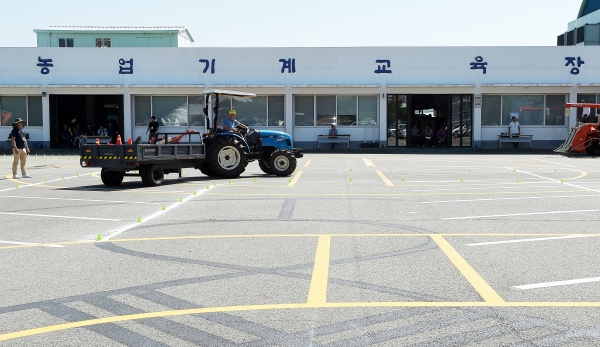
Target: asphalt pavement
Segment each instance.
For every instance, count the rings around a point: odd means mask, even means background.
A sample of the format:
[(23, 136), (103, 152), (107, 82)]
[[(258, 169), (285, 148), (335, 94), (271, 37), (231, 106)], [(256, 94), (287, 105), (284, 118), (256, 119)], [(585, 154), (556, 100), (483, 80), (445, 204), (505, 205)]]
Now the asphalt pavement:
[(406, 152), (374, 151), (312, 151), (299, 160), (296, 172), (290, 177), (266, 176), (254, 162), (238, 180), (210, 179), (196, 170), (185, 169), (182, 178), (169, 174), (161, 187), (144, 188), (138, 175), (127, 176), (120, 187), (106, 187), (100, 181), (99, 170), (80, 167), (77, 153), (46, 151), (28, 156), (29, 179), (12, 180), (10, 155), (0, 157), (0, 279), (0, 346), (455, 346), (600, 346), (600, 158), (559, 156), (547, 151), (482, 152), (478, 151), (429, 151), (425, 149)]

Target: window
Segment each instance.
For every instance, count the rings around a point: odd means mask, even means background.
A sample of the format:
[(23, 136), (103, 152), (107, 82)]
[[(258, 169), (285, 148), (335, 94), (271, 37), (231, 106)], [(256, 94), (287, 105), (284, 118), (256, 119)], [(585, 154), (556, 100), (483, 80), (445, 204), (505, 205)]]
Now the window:
[(59, 47), (74, 47), (74, 39), (72, 38), (59, 38)]
[(297, 126), (314, 126), (314, 96), (295, 96), (294, 100), (295, 104), (294, 117), (294, 124)]
[(0, 114), (1, 126), (12, 126), (12, 124), (16, 118), (21, 118), (26, 121), (25, 126), (43, 126), (42, 101), (42, 96), (0, 96)]
[(96, 38), (95, 40), (95, 44), (97, 48), (110, 48), (111, 46), (111, 39), (109, 38)]
[(336, 124), (336, 96), (317, 96), (316, 99), (317, 113), (316, 126), (329, 126), (332, 124)]
[(152, 115), (156, 116), (158, 122), (160, 126), (204, 126), (204, 112), (203, 114), (204, 101), (203, 96), (187, 96), (135, 96), (134, 101), (134, 110), (135, 126), (147, 126)]
[[(520, 125), (543, 126), (564, 126), (566, 123), (564, 112), (564, 104), (566, 100), (566, 95), (562, 94), (556, 95), (483, 95), (482, 99), (481, 124), (484, 126), (507, 126), (511, 121), (511, 114), (518, 114), (518, 120)], [(590, 97), (594, 100), (594, 94)]]
[[(304, 96), (296, 95), (294, 98), (294, 114), (296, 126), (329, 126), (333, 124), (341, 126), (373, 125), (377, 124), (378, 112), (378, 96), (369, 95), (367, 96), (347, 95), (327, 96)], [(316, 107), (316, 117), (313, 115)]]
[(220, 97), (219, 112), (220, 118), (218, 126), (222, 125), (222, 121), (228, 114), (231, 109), (236, 110), (236, 118), (240, 123), (255, 127), (274, 126), (284, 126), (284, 96), (257, 96), (253, 98), (242, 98)]

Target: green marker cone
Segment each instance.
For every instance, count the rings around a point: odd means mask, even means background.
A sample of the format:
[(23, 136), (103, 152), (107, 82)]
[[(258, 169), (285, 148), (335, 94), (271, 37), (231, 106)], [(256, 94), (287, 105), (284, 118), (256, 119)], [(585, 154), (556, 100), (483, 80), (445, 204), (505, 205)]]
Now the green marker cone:
[(45, 179), (44, 182), (47, 183), (47, 179)]
[(516, 169), (514, 169), (513, 172), (516, 172)]
[(556, 168), (555, 170), (554, 168), (554, 172), (557, 172)]
[(208, 184), (206, 187), (207, 191), (209, 188)]
[(257, 181), (257, 179), (255, 179), (254, 182), (255, 184)]
[(183, 202), (182, 196), (181, 198), (180, 196), (179, 202)]
[(76, 175), (77, 176), (79, 176), (78, 172)]
[(406, 181), (405, 180), (405, 178), (402, 178), (402, 182)]
[(463, 181), (462, 177), (460, 180), (461, 184)]
[(520, 182), (518, 178), (516, 181), (518, 184)]
[(18, 185), (16, 185), (15, 188), (18, 189)]
[(164, 204), (162, 207), (163, 212), (165, 209), (166, 211), (166, 207)]
[(216, 182), (215, 181), (213, 185), (216, 186)]
[(232, 182), (233, 181), (229, 180), (229, 184), (232, 184)]
[(352, 178), (350, 178), (350, 182), (352, 182)]
[(197, 195), (197, 192), (195, 191), (194, 190), (193, 195)]
[(564, 183), (564, 181), (565, 180), (561, 179), (561, 183)]
[(98, 234), (97, 239), (97, 241), (101, 241), (102, 239), (102, 238), (101, 234)]
[(293, 180), (289, 179), (288, 182), (291, 182)]
[(352, 172), (352, 168), (350, 168), (350, 172)]
[(390, 172), (392, 172), (392, 168), (390, 168)]
[(141, 216), (140, 218), (139, 216), (137, 222), (140, 223), (142, 222)]
[(469, 169), (468, 172), (471, 172), (471, 169)]
[(64, 176), (62, 176), (62, 179), (64, 179)]

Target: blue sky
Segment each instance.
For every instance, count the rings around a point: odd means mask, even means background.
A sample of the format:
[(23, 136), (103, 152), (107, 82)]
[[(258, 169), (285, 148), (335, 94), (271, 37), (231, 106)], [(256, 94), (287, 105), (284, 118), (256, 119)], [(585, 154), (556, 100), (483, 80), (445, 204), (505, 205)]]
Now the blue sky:
[(582, 0), (385, 0), (212, 0), (98, 0), (0, 0), (0, 47), (36, 47), (36, 39), (32, 29), (56, 25), (149, 26), (187, 26), (195, 40), (194, 47), (283, 47), (396, 46), (556, 46), (556, 35), (566, 31), (568, 22), (575, 20)]

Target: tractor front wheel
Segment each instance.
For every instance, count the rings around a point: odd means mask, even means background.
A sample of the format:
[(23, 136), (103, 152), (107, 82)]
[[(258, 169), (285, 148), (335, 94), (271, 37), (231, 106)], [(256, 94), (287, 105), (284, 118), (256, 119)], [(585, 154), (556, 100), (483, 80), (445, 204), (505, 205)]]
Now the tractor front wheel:
[(260, 169), (266, 174), (269, 175), (275, 174), (269, 165), (267, 160), (260, 159), (260, 160), (258, 161)]
[(296, 169), (297, 163), (296, 159), (293, 154), (289, 151), (281, 149), (276, 151), (271, 154), (269, 161), (269, 165), (272, 171), (272, 173), (278, 176), (288, 176), (292, 174)]
[(586, 146), (586, 151), (589, 155), (594, 156), (600, 156), (600, 144), (599, 140), (593, 140), (587, 148)]

